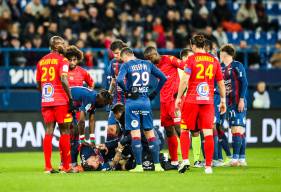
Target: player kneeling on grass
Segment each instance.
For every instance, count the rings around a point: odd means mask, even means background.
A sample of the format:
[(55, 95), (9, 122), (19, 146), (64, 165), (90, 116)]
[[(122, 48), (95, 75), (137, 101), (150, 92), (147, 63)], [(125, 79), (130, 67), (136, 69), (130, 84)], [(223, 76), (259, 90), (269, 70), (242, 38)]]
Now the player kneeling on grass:
[[(112, 100), (112, 97), (107, 90), (102, 90), (99, 92), (83, 87), (77, 86), (71, 88), (71, 92), (73, 97), (74, 105), (74, 106), (80, 113), (80, 117), (78, 123), (79, 131), (77, 130), (77, 126), (75, 122), (74, 125), (73, 134), (77, 139), (76, 135), (78, 134), (83, 137), (80, 137), (80, 144), (84, 143), (85, 141), (85, 136), (84, 138), (85, 132), (85, 122), (86, 114), (90, 112), (94, 112), (96, 108), (101, 108), (109, 104), (111, 104)], [(78, 140), (72, 140), (71, 147), (72, 165), (76, 166), (77, 164), (77, 159), (79, 151), (79, 144)], [(90, 132), (90, 143), (93, 147), (95, 144), (95, 138), (93, 137), (95, 129), (91, 129)]]
[[(218, 83), (221, 98), (220, 109), (221, 113), (225, 113), (226, 109), (225, 100), (225, 89), (222, 72), (218, 60), (208, 53), (206, 53), (204, 49), (205, 43), (205, 39), (203, 35), (195, 35), (190, 42), (194, 55), (190, 56), (186, 62), (185, 73), (181, 79), (178, 93), (176, 103), (176, 109), (180, 111), (181, 105), (181, 101), (184, 90), (188, 87), (187, 94), (183, 105), (182, 112), (182, 118), (186, 124), (187, 128), (192, 131), (198, 126), (198, 129), (203, 130), (204, 138), (204, 147), (206, 160), (205, 169), (206, 174), (212, 174), (212, 166), (211, 168), (213, 154), (214, 150), (213, 129), (214, 115), (214, 81), (215, 79)], [(182, 173), (181, 169), (186, 170), (185, 165), (181, 165), (178, 171)]]
[[(165, 75), (150, 62), (144, 60), (136, 59), (133, 52), (130, 48), (123, 48), (121, 51), (121, 59), (125, 62), (122, 66), (120, 70), (119, 74), (117, 78), (117, 82), (121, 88), (125, 91), (126, 95), (125, 115), (125, 129), (131, 131), (132, 140), (131, 144), (134, 156), (137, 164), (136, 168), (130, 171), (137, 172), (143, 172), (142, 163), (142, 152), (143, 152), (141, 140), (141, 133), (140, 129), (144, 130), (145, 137), (147, 138), (155, 167), (155, 171), (163, 171), (159, 161), (159, 145), (155, 136), (153, 129), (153, 122), (151, 106), (150, 99), (153, 99), (159, 92), (164, 84), (166, 80)], [(152, 75), (159, 79), (157, 87), (150, 95), (149, 92), (149, 86)], [(123, 82), (126, 78), (126, 84)]]
[(228, 119), (232, 134), (233, 155), (232, 159), (230, 163), (231, 166), (246, 166), (247, 164), (245, 158), (245, 154), (246, 142), (245, 137), (246, 119), (247, 101), (245, 97), (246, 96), (247, 88), (248, 84), (244, 67), (240, 62), (234, 60), (235, 54), (235, 49), (233, 45), (228, 44), (221, 47), (220, 52), (220, 58), (222, 62), (222, 70), (224, 74), (224, 79), (226, 90), (226, 95), (228, 111)]

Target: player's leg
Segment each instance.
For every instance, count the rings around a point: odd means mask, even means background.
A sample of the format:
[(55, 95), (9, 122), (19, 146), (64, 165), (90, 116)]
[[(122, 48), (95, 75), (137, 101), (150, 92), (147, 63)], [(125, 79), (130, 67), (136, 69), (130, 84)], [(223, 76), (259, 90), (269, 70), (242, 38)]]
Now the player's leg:
[(229, 160), (230, 161), (232, 157), (230, 149), (228, 142), (228, 140), (226, 136), (224, 131), (222, 130), (221, 126), (217, 129), (218, 131), (219, 141), (219, 145), (225, 152), (227, 157), (226, 158), (224, 162), (224, 164), (229, 164)]
[(46, 125), (46, 130), (45, 135), (43, 141), (43, 148), (45, 164), (45, 172), (48, 173), (56, 173), (53, 168), (51, 163), (52, 147), (52, 142), (53, 134), (55, 127), (55, 115), (53, 107), (42, 107), (42, 114), (44, 121)]
[[(71, 149), (71, 162), (72, 168), (78, 169), (82, 170), (80, 168), (80, 166), (78, 166), (79, 147), (79, 130), (78, 126), (75, 122), (71, 122), (73, 123), (70, 126), (70, 131)], [(77, 112), (73, 118), (80, 119), (80, 112)]]
[(213, 166), (216, 167), (224, 165), (222, 163), (222, 162), (219, 161), (219, 146), (218, 133), (216, 128), (216, 124), (214, 124), (213, 131), (214, 147), (213, 162)]
[(94, 112), (90, 112), (89, 115), (89, 129), (90, 137), (90, 141), (93, 146), (95, 146), (95, 114)]
[(82, 111), (81, 110), (79, 117), (78, 125), (79, 135), (79, 142), (80, 144), (85, 143), (85, 129), (86, 113)]
[(192, 147), (193, 153), (194, 167), (202, 167), (200, 159), (201, 151), (201, 144), (200, 131), (195, 131), (197, 132), (192, 132)]
[(245, 151), (246, 149), (246, 137), (245, 133), (243, 134), (242, 135), (242, 141), (239, 157), (239, 165), (242, 166), (247, 166), (246, 157)]
[(214, 151), (214, 145), (213, 132), (214, 112), (214, 105), (200, 105), (200, 108), (198, 120), (198, 127), (203, 130), (204, 137), (204, 141), (205, 161), (205, 173), (207, 174), (211, 174), (212, 172), (212, 162)]

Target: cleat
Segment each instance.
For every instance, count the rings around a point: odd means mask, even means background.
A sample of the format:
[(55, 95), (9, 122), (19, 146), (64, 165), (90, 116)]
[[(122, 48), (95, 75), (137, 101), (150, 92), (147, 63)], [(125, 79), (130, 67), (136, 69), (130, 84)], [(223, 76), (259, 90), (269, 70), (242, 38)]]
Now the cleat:
[(234, 167), (235, 167), (239, 166), (239, 162), (238, 159), (233, 159), (229, 162), (229, 166)]
[(168, 161), (164, 163), (163, 162), (163, 166), (165, 170), (177, 170), (178, 169), (178, 165), (173, 165)]
[(239, 159), (238, 162), (239, 162), (239, 166), (246, 167), (247, 165), (247, 163), (245, 159)]
[(44, 173), (49, 174), (53, 174), (60, 173), (52, 168), (50, 169), (45, 169)]
[(155, 171), (157, 172), (161, 172), (165, 170), (161, 167), (160, 163), (156, 163), (158, 164), (155, 164)]
[(186, 173), (184, 172), (189, 169), (190, 165), (190, 164), (189, 160), (188, 160), (181, 162), (181, 163), (178, 168), (178, 172), (184, 174), (182, 173)]
[(197, 168), (201, 168), (205, 166), (201, 164), (203, 163), (201, 161), (197, 161), (195, 162), (194, 163), (193, 167)]
[(224, 166), (224, 163), (221, 161), (217, 160), (213, 160), (212, 166), (215, 167), (220, 167)]
[(205, 170), (205, 174), (213, 174), (212, 167), (208, 166), (208, 168), (206, 165)]
[(131, 172), (143, 172), (144, 171), (142, 165), (137, 165), (134, 169), (128, 170)]
[(59, 172), (63, 174), (68, 173), (78, 173), (78, 170), (71, 168), (68, 169), (62, 168), (63, 169)]

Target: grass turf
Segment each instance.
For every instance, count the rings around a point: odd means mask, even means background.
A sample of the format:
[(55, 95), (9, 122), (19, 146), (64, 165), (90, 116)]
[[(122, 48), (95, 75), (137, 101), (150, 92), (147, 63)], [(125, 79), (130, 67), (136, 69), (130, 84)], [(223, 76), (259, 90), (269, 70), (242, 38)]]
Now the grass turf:
[[(221, 192), (226, 191), (245, 191), (250, 192), (267, 191), (274, 192), (281, 191), (281, 148), (270, 148), (266, 149), (247, 149), (248, 167), (240, 167), (236, 168), (232, 167), (214, 168), (214, 175), (204, 175), (203, 169), (193, 168), (184, 174), (179, 174), (175, 171), (171, 171), (158, 173), (152, 172), (139, 173), (119, 172), (86, 172), (78, 174), (59, 174), (47, 175), (43, 173), (43, 154), (38, 152), (26, 153), (0, 153), (0, 192), (26, 191), (31, 192), (36, 191), (45, 192), (43, 191), (53, 192), (58, 191), (62, 192), (81, 191), (104, 191), (108, 192), (112, 191), (116, 192), (143, 191), (147, 192), (152, 191), (158, 191), (162, 192), (169, 191), (179, 191), (208, 192), (217, 191)], [(54, 152), (53, 159), (54, 165), (58, 164), (59, 154)]]

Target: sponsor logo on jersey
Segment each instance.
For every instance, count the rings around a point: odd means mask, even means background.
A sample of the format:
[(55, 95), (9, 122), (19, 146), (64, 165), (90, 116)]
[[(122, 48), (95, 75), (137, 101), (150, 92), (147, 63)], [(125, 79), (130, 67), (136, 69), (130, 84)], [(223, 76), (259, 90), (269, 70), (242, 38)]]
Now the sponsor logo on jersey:
[(209, 100), (209, 96), (210, 90), (208, 83), (204, 82), (203, 82), (199, 84), (198, 84), (196, 89), (197, 93), (199, 96), (195, 98), (198, 100)]
[(51, 83), (47, 83), (43, 85), (42, 92), (42, 96), (45, 98), (51, 98), (54, 94), (54, 88), (52, 84)]

